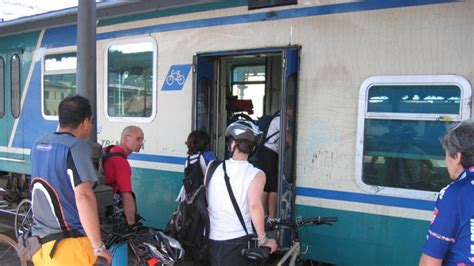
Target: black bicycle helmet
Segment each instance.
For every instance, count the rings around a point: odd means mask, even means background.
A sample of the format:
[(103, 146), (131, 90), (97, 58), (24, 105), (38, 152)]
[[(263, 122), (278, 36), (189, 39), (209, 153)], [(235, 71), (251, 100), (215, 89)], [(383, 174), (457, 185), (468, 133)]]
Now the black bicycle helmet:
[(227, 128), (225, 134), (226, 138), (232, 138), (236, 140), (246, 140), (258, 145), (260, 144), (262, 137), (262, 133), (256, 124), (250, 121), (243, 120), (239, 120), (230, 124)]

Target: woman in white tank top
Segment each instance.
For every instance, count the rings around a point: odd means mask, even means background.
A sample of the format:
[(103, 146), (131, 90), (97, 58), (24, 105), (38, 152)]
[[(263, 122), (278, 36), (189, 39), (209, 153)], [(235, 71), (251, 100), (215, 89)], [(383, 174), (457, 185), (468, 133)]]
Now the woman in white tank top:
[[(229, 125), (226, 131), (226, 135), (230, 140), (229, 148), (233, 158), (225, 160), (227, 175), (238, 206), (242, 214), (247, 232), (259, 238), (259, 245), (268, 246), (273, 253), (276, 249), (277, 245), (275, 240), (266, 238), (264, 227), (264, 212), (262, 200), (265, 181), (265, 174), (247, 161), (249, 154), (260, 140), (262, 134), (254, 124), (246, 121), (238, 121)], [(210, 222), (210, 238), (208, 246), (209, 265), (214, 266), (250, 265), (247, 259), (241, 255), (241, 250), (247, 247), (247, 241), (248, 237), (240, 221), (234, 208), (225, 184), (223, 164), (221, 163), (216, 169), (207, 185), (208, 207)], [(252, 228), (252, 221), (255, 227), (255, 233)]]

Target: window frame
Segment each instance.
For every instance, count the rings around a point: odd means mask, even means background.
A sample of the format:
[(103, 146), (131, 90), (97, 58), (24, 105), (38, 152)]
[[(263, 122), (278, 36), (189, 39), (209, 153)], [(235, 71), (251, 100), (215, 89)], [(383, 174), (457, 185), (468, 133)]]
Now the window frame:
[[(157, 113), (157, 93), (158, 88), (157, 83), (157, 65), (158, 45), (155, 39), (150, 36), (146, 36), (148, 37), (130, 38), (119, 40), (115, 40), (110, 42), (105, 46), (104, 55), (104, 81), (103, 94), (104, 92), (103, 101), (103, 108), (104, 115), (107, 120), (111, 122), (135, 122), (148, 123), (152, 122), (155, 118)], [(108, 71), (108, 52), (110, 48), (115, 45), (119, 45), (139, 43), (143, 43), (145, 42), (150, 42), (153, 47), (153, 56), (152, 60), (153, 64), (152, 71), (152, 108), (150, 117), (113, 117), (108, 114), (108, 78), (109, 80)]]
[[(21, 115), (22, 108), (22, 100), (21, 102), (22, 97), (21, 78), (21, 59), (19, 54), (17, 53), (13, 53), (10, 57), (10, 108), (11, 114), (14, 119), (18, 119)], [(13, 89), (14, 91), (13, 84), (13, 58), (16, 56), (18, 59), (18, 114), (15, 114), (13, 108), (14, 108)]]
[[(472, 91), (471, 85), (464, 77), (456, 75), (394, 75), (392, 76), (372, 76), (363, 81), (360, 87), (359, 92), (358, 120), (355, 164), (356, 168), (356, 184), (363, 190), (369, 193), (407, 198), (427, 200), (432, 200), (436, 199), (438, 192), (380, 186), (367, 184), (363, 182), (362, 176), (364, 153), (364, 143), (365, 119), (380, 119), (409, 120), (418, 121), (416, 120), (433, 121), (439, 120), (444, 121), (458, 121), (470, 118), (471, 107), (470, 107)], [(460, 110), (458, 114), (433, 114), (411, 113), (402, 113), (368, 112), (368, 93), (371, 87), (376, 86), (391, 86), (401, 85), (405, 86), (414, 85), (453, 85), (459, 87), (461, 93), (460, 106)]]
[[(50, 55), (54, 55), (70, 53), (76, 53), (76, 61), (77, 59), (77, 46), (69, 46), (66, 47), (46, 49), (44, 53), (41, 58), (41, 86), (40, 84), (41, 90), (41, 111), (42, 117), (46, 120), (54, 121), (58, 121), (59, 119), (58, 115), (46, 115), (44, 111), (45, 92), (44, 83), (44, 78), (45, 74), (69, 74), (76, 73), (76, 87), (77, 85), (77, 64), (73, 73), (71, 70), (67, 70), (45, 71), (45, 58)], [(76, 91), (77, 93), (77, 88)]]

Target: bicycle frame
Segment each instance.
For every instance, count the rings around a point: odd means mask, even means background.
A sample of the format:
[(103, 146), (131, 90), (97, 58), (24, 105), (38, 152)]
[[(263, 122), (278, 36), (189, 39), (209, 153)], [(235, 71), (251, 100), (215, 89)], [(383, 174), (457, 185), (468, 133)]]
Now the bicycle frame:
[(300, 245), (299, 241), (295, 241), (297, 242), (294, 242), (290, 249), (286, 252), (282, 258), (278, 261), (277, 266), (281, 266), (289, 259), (287, 258), (291, 258), (290, 263), (289, 261), (289, 266), (294, 266), (297, 258), (299, 256), (300, 252)]

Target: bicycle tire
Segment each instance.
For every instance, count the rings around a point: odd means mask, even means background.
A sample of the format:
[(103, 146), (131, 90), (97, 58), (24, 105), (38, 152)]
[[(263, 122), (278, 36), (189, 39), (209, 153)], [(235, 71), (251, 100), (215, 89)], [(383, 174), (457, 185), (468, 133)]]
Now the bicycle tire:
[(32, 226), (33, 222), (32, 212), (31, 207), (31, 201), (28, 199), (23, 199), (19, 204), (16, 209), (14, 225), (15, 235), (18, 238), (19, 235), (30, 230)]
[(28, 266), (27, 262), (21, 261), (17, 254), (17, 242), (11, 238), (3, 234), (0, 234), (0, 259), (2, 266)]
[[(147, 264), (141, 257), (140, 259), (140, 254), (133, 250), (138, 248), (132, 241), (132, 244), (129, 240), (128, 245), (128, 265), (135, 266), (146, 266)], [(160, 263), (159, 265), (161, 265)], [(135, 247), (132, 247), (133, 246)]]
[(171, 86), (171, 84), (172, 86), (175, 80), (174, 76), (170, 75), (168, 77), (167, 75), (165, 82), (166, 80), (167, 85)]

